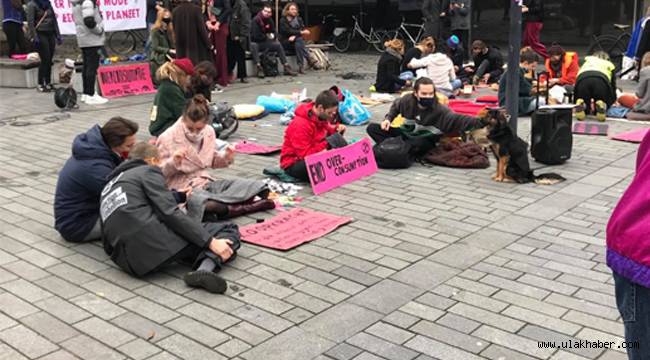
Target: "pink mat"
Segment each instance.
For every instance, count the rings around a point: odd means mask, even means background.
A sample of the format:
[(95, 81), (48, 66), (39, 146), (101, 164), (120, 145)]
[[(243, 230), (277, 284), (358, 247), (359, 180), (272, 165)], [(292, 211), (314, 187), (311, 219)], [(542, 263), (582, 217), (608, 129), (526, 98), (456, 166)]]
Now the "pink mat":
[(354, 219), (347, 217), (343, 217), (296, 207), (295, 209), (280, 214), (263, 222), (240, 227), (241, 239), (246, 242), (278, 250), (288, 250), (307, 242), (311, 241), (327, 234), (339, 227), (352, 221)]
[(281, 150), (281, 146), (277, 145), (269, 146), (246, 141), (242, 141), (242, 142), (235, 144), (235, 148), (236, 152), (247, 154), (271, 154), (277, 152)]
[(592, 135), (607, 135), (609, 126), (608, 124), (589, 122), (577, 122), (573, 124), (573, 134)]
[(616, 134), (611, 137), (612, 139), (617, 140), (631, 142), (636, 143), (640, 143), (643, 139), (650, 129), (648, 127), (643, 129), (639, 129), (627, 132)]

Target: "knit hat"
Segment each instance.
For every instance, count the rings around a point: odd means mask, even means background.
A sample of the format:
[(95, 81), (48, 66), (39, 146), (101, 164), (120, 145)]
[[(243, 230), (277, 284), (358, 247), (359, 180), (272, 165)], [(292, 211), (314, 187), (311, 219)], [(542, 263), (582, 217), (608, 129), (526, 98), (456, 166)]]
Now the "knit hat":
[(562, 55), (566, 52), (565, 51), (559, 44), (555, 43), (549, 47), (548, 52), (549, 55)]
[(180, 59), (176, 59), (172, 61), (173, 64), (177, 66), (182, 70), (188, 75), (190, 75), (190, 76), (194, 74), (194, 66), (190, 58), (181, 58)]
[(453, 35), (447, 40), (447, 44), (450, 48), (454, 49), (457, 48), (460, 43), (460, 39), (455, 35)]

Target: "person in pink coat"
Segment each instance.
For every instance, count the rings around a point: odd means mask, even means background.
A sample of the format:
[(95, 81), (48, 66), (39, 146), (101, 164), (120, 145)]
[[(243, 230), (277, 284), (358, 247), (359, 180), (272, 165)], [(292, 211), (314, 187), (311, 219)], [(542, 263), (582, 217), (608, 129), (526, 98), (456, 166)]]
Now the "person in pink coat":
[(212, 169), (223, 168), (232, 164), (234, 160), (234, 148), (228, 145), (218, 150), (215, 132), (209, 124), (210, 110), (207, 101), (203, 95), (195, 95), (188, 103), (182, 116), (169, 128), (157, 138), (156, 143), (160, 153), (162, 171), (169, 189), (185, 192), (191, 188), (191, 195), (188, 201), (188, 211), (199, 211), (204, 214), (203, 221), (216, 221), (259, 211), (272, 209), (276, 206), (273, 201), (268, 199), (269, 191), (265, 183), (257, 180), (239, 179), (227, 180), (214, 178), (208, 171)]
[(626, 341), (641, 345), (627, 349), (629, 360), (643, 359), (650, 359), (650, 347), (648, 343), (650, 336), (650, 131), (644, 138), (638, 150), (635, 176), (614, 210), (607, 226), (607, 264), (612, 270), (615, 283), (616, 302), (624, 324)]

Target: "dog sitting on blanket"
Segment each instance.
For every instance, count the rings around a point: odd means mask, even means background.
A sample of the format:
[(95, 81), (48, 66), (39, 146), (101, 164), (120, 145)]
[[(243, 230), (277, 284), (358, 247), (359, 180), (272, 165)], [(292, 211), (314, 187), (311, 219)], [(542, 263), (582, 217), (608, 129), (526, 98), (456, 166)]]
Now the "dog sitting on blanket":
[(528, 145), (525, 141), (518, 137), (508, 123), (509, 117), (504, 108), (487, 108), (480, 116), (488, 118), (487, 137), (490, 142), (490, 147), (497, 160), (497, 167), (496, 174), (491, 178), (495, 181), (500, 182), (534, 183), (544, 185), (552, 185), (567, 180), (560, 175), (553, 173), (549, 173), (541, 174), (536, 176), (530, 168), (528, 156)]

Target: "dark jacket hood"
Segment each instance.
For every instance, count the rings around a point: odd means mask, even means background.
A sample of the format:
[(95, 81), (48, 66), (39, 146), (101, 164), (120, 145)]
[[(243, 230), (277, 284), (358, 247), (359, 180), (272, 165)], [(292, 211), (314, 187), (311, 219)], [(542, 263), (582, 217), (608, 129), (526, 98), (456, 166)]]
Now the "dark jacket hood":
[(147, 164), (144, 160), (140, 159), (131, 159), (133, 160), (128, 160), (123, 162), (116, 168), (112, 171), (108, 177), (108, 181), (109, 180), (114, 178), (121, 173), (134, 168), (142, 166), (147, 166), (150, 164)]
[(101, 129), (99, 125), (95, 125), (85, 133), (77, 135), (73, 141), (72, 152), (73, 157), (78, 160), (101, 159), (105, 159), (116, 163), (120, 163), (120, 157), (112, 151), (104, 141), (101, 134)]

